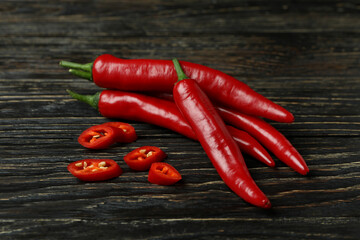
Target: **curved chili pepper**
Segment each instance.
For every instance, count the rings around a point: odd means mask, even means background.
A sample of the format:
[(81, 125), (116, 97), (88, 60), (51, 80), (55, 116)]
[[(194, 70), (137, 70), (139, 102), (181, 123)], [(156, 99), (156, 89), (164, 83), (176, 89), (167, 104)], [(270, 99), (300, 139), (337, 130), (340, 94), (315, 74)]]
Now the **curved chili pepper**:
[(156, 162), (151, 165), (148, 175), (148, 181), (151, 183), (161, 185), (172, 185), (181, 180), (182, 179), (181, 175), (174, 167), (167, 163), (161, 162)]
[(215, 168), (225, 183), (238, 195), (246, 201), (256, 206), (264, 208), (271, 208), (270, 202), (263, 192), (259, 188), (251, 177), (240, 151), (234, 140), (228, 130), (225, 124), (207, 96), (201, 89), (195, 80), (189, 78), (184, 74), (178, 61), (174, 58), (174, 64), (180, 80), (175, 84), (173, 92), (174, 100), (178, 108), (194, 131), (200, 143), (210, 159)]
[[(115, 119), (123, 119), (135, 121), (144, 122), (166, 128), (181, 134), (191, 139), (196, 140), (195, 134), (174, 103), (166, 100), (156, 98), (149, 96), (136, 93), (124, 92), (112, 90), (104, 90), (93, 95), (81, 95), (71, 91), (67, 90), (70, 95), (74, 98), (87, 103), (99, 111), (102, 116)], [(240, 130), (228, 126), (241, 150), (257, 159), (270, 167), (274, 167), (275, 163), (269, 154), (254, 138)]]
[(82, 132), (78, 138), (78, 142), (83, 146), (87, 148), (94, 149), (103, 149), (107, 148), (111, 145), (116, 142), (115, 140), (117, 136), (114, 128), (107, 126), (97, 125), (89, 128)]
[(274, 162), (269, 154), (258, 141), (249, 134), (247, 132), (243, 131), (240, 130), (231, 126), (227, 125), (227, 128), (230, 133), (235, 141), (238, 145), (241, 151), (257, 159), (271, 167), (275, 167), (275, 162)]
[(309, 171), (309, 169), (301, 155), (299, 153), (285, 137), (283, 134), (282, 134), (269, 124), (263, 120), (259, 118), (239, 113), (222, 107), (218, 107), (219, 114), (226, 122), (241, 129), (246, 129), (247, 132), (253, 136), (263, 145), (268, 149), (273, 152), (276, 157), (302, 175), (306, 175)]
[(69, 172), (79, 179), (83, 181), (102, 181), (114, 178), (119, 176), (122, 174), (122, 170), (118, 164), (114, 160), (108, 159), (84, 159), (69, 164), (67, 168)]
[[(171, 93), (177, 78), (176, 72), (171, 61), (167, 60), (133, 59), (120, 59), (108, 54), (104, 54), (96, 58), (95, 63), (79, 64), (65, 61), (61, 61), (59, 65), (71, 68), (70, 72), (78, 76), (91, 80), (100, 87), (128, 91), (158, 91)], [(244, 83), (220, 71), (198, 64), (181, 61), (185, 74), (189, 77), (196, 80), (205, 93), (215, 102), (241, 112), (252, 115), (259, 116), (281, 122), (293, 122), (294, 118), (292, 114), (282, 107), (256, 92)]]
[(152, 163), (157, 162), (159, 162), (166, 158), (167, 154), (159, 148), (154, 146), (144, 146), (136, 149), (124, 156), (124, 160), (129, 167), (134, 170), (139, 171), (144, 171), (149, 169)]
[[(271, 151), (283, 162), (301, 174), (306, 175), (309, 171), (305, 161), (299, 153), (286, 138), (286, 137), (269, 124), (263, 120), (259, 118), (250, 116), (222, 107), (216, 107), (220, 115), (226, 123), (230, 124), (238, 128), (245, 130), (255, 137), (257, 140)], [(164, 93), (154, 93), (150, 96), (154, 96), (169, 100), (170, 101), (174, 101), (172, 94)], [(231, 132), (234, 138), (235, 133)]]

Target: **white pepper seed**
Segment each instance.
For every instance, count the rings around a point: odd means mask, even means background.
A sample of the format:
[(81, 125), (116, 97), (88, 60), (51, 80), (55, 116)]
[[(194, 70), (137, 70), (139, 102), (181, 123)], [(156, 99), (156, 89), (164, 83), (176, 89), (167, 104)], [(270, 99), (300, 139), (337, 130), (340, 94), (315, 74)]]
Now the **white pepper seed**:
[(105, 167), (106, 165), (106, 163), (107, 162), (103, 161), (99, 163), (98, 166), (99, 167)]

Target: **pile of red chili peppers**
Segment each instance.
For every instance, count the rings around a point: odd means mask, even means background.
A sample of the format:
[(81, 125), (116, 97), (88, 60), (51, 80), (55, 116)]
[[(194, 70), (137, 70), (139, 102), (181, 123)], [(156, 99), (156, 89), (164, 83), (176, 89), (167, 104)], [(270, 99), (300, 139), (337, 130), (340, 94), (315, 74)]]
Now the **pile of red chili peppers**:
[[(230, 189), (246, 201), (256, 206), (264, 208), (270, 208), (271, 204), (267, 197), (258, 187), (250, 175), (245, 163), (241, 152), (245, 152), (267, 165), (273, 167), (275, 163), (265, 148), (273, 153), (277, 158), (302, 175), (306, 175), (309, 170), (304, 160), (298, 152), (284, 136), (262, 118), (287, 123), (295, 121), (293, 115), (285, 109), (256, 92), (247, 85), (232, 77), (220, 71), (197, 64), (183, 61), (136, 59), (137, 60), (120, 59), (108, 54), (98, 56), (93, 63), (83, 64), (61, 61), (59, 65), (69, 68), (72, 74), (92, 81), (100, 87), (109, 89), (90, 95), (81, 95), (68, 90), (69, 94), (74, 98), (87, 103), (96, 109), (105, 117), (150, 123), (170, 129), (194, 140), (199, 141), (220, 176)], [(155, 183), (161, 184), (158, 178), (154, 177), (157, 173), (171, 172), (170, 176), (175, 176), (176, 182), (181, 178), (178, 172), (170, 166), (166, 166), (158, 161), (152, 162), (148, 158), (145, 170), (150, 168), (149, 177)], [(103, 140), (107, 139), (104, 133), (108, 126), (104, 125), (86, 141), (91, 140), (100, 133), (104, 135)], [(132, 159), (123, 159), (131, 167)], [(137, 156), (144, 156), (137, 152)]]

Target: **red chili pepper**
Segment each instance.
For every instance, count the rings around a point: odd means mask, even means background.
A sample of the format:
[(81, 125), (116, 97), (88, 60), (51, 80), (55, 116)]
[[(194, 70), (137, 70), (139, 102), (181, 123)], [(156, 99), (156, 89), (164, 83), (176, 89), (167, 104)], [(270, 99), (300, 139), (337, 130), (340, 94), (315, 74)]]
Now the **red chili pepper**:
[(270, 202), (263, 192), (259, 188), (251, 177), (239, 149), (223, 121), (209, 99), (194, 80), (189, 78), (184, 74), (178, 61), (174, 59), (174, 64), (180, 80), (175, 84), (173, 92), (174, 100), (178, 108), (194, 131), (200, 143), (210, 159), (215, 168), (223, 180), (232, 190), (246, 201), (256, 206), (264, 208), (271, 208)]
[(113, 127), (116, 131), (116, 142), (125, 143), (130, 143), (136, 141), (137, 137), (134, 127), (127, 123), (119, 122), (108, 122), (100, 125), (104, 126)]
[(238, 145), (241, 151), (259, 160), (267, 165), (271, 167), (275, 167), (275, 163), (269, 154), (262, 146), (258, 141), (246, 132), (235, 128), (231, 126), (227, 126), (227, 128), (230, 133), (235, 141)]
[[(172, 62), (167, 60), (133, 59), (134, 60), (120, 59), (108, 54), (97, 57), (94, 63), (80, 64), (65, 61), (61, 61), (60, 65), (71, 68), (69, 71), (76, 75), (94, 81), (99, 87), (115, 89), (126, 91), (158, 91), (171, 93), (177, 78)], [(238, 111), (251, 115), (260, 116), (280, 122), (293, 122), (294, 118), (292, 114), (282, 107), (276, 104), (253, 90), (246, 84), (220, 71), (198, 64), (182, 61), (181, 63), (187, 76), (196, 80), (205, 93), (214, 101)]]
[(136, 149), (124, 156), (124, 160), (129, 167), (134, 170), (139, 171), (144, 171), (149, 169), (152, 163), (157, 162), (159, 162), (166, 158), (166, 153), (159, 148), (154, 146), (144, 146)]
[(276, 157), (299, 173), (305, 175), (309, 172), (309, 169), (301, 155), (299, 153), (285, 137), (285, 136), (278, 131), (273, 127), (262, 119), (235, 112), (231, 110), (220, 107), (218, 109), (220, 115), (226, 122), (246, 131), (253, 136), (263, 145), (274, 153)]
[[(194, 140), (197, 139), (194, 132), (177, 108), (174, 102), (156, 98), (149, 96), (136, 93), (124, 92), (112, 90), (105, 90), (100, 93), (97, 93), (93, 95), (81, 95), (68, 90), (68, 93), (74, 98), (87, 103), (96, 109), (105, 117), (115, 119), (123, 119), (149, 123), (169, 129), (179, 133)], [(271, 167), (275, 166), (275, 163), (271, 157), (263, 147), (251, 136), (240, 133), (238, 129), (232, 129), (231, 131), (234, 136), (235, 141), (239, 144), (240, 149), (257, 159)]]
[(114, 160), (108, 159), (84, 159), (69, 164), (67, 168), (72, 175), (83, 181), (102, 181), (114, 178), (119, 176), (122, 174), (122, 170), (118, 164)]
[(174, 167), (169, 164), (162, 162), (156, 162), (151, 165), (148, 176), (148, 181), (151, 183), (161, 185), (172, 185), (182, 179), (181, 175)]
[(80, 136), (78, 138), (78, 142), (83, 146), (87, 148), (94, 149), (103, 149), (107, 148), (114, 143), (115, 143), (116, 134), (114, 128), (105, 126), (97, 125), (89, 128), (82, 132)]
[[(298, 152), (286, 138), (286, 137), (269, 124), (263, 120), (256, 117), (249, 116), (223, 107), (216, 107), (224, 121), (232, 125), (241, 129), (245, 130), (255, 137), (258, 141), (270, 150), (283, 162), (301, 174), (306, 175), (309, 171), (305, 161), (302, 157)], [(172, 94), (162, 93), (155, 93), (151, 96), (156, 96), (173, 102), (173, 98)], [(235, 139), (236, 133), (230, 131)], [(246, 150), (244, 147), (244, 153)]]

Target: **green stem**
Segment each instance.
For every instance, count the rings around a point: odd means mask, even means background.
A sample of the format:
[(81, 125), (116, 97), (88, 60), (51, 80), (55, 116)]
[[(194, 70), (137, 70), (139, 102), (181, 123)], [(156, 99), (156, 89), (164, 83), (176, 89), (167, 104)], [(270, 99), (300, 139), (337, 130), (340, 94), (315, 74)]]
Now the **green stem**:
[(81, 78), (88, 79), (86, 80), (92, 81), (92, 76), (91, 72), (86, 72), (81, 70), (75, 69), (71, 69), (73, 68), (69, 69), (69, 72), (76, 76), (80, 77)]
[(177, 58), (175, 58), (172, 60), (175, 67), (175, 69), (177, 73), (178, 77), (178, 81), (176, 82), (182, 81), (180, 80), (188, 79), (188, 78), (181, 67), (181, 66)]
[(79, 100), (80, 101), (84, 102), (88, 104), (97, 110), (98, 110), (98, 105), (100, 97), (100, 92), (98, 92), (93, 95), (82, 95), (67, 89), (68, 94), (75, 99)]
[(92, 71), (92, 67), (93, 63), (81, 64), (72, 62), (64, 61), (60, 61), (60, 63), (59, 64), (64, 67), (75, 69), (76, 69), (91, 73)]

